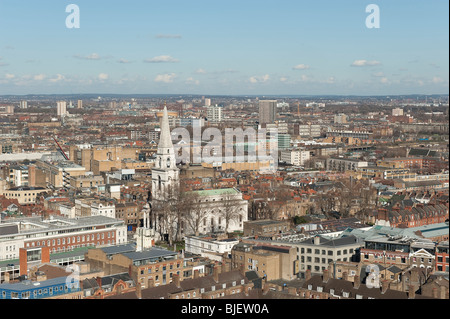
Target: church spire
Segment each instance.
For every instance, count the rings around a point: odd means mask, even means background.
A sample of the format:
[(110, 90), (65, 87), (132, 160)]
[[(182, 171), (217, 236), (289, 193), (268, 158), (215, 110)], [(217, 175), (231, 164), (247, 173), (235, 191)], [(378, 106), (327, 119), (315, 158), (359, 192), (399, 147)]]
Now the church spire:
[(173, 142), (172, 144), (170, 129), (168, 117), (168, 113), (166, 105), (164, 106), (163, 115), (161, 121), (161, 127), (160, 138), (158, 146), (158, 149), (166, 149), (168, 148), (173, 149)]

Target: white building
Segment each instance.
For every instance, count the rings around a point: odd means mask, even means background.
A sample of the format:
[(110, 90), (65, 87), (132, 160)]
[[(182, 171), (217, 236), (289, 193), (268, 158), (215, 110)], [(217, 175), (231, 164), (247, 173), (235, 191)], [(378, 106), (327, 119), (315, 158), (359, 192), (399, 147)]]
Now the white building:
[[(191, 192), (196, 193), (199, 197), (199, 204), (204, 213), (205, 216), (200, 227), (199, 232), (204, 234), (218, 232), (228, 232), (243, 231), (243, 223), (248, 220), (248, 201), (242, 198), (242, 193), (233, 188), (226, 188), (222, 189), (219, 189), (196, 191)], [(232, 216), (229, 220), (228, 229), (226, 229), (226, 216)], [(190, 234), (194, 233), (194, 230), (185, 229), (185, 234)]]
[(310, 159), (310, 153), (309, 151), (299, 150), (284, 150), (280, 152), (280, 161), (291, 165), (298, 166), (302, 166), (306, 164), (304, 163)]
[(111, 218), (115, 218), (115, 205), (113, 202), (99, 201), (95, 201), (91, 203), (91, 216), (103, 216)]
[(231, 250), (233, 246), (239, 243), (239, 239), (229, 238), (223, 238), (207, 235), (202, 236), (185, 236), (185, 252), (200, 255), (216, 261), (222, 261), (222, 256), (227, 253), (231, 253)]
[(57, 104), (57, 115), (60, 116), (65, 116), (67, 113), (67, 103), (64, 101), (58, 101)]
[(394, 108), (392, 111), (392, 115), (395, 116), (403, 116), (404, 114), (403, 109), (401, 108)]
[(223, 108), (216, 105), (214, 106), (208, 106), (207, 109), (207, 117), (208, 121), (215, 122), (221, 122), (223, 118), (223, 116), (222, 112)]

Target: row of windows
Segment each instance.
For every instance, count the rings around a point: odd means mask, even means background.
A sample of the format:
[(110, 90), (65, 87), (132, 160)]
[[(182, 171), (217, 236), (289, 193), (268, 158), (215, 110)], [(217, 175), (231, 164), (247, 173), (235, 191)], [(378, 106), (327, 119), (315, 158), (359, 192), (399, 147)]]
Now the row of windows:
[[(76, 236), (71, 237), (67, 237), (67, 244), (83, 242), (93, 240), (95, 240), (95, 236), (96, 235), (93, 234), (74, 237)], [(53, 246), (57, 245), (66, 244), (66, 238), (60, 238), (56, 239), (43, 241), (42, 242), (42, 246)], [(30, 243), (26, 243), (26, 247), (30, 247), (39, 246), (41, 245), (40, 241)], [(105, 233), (98, 233), (96, 237), (97, 240), (104, 239), (105, 239)], [(107, 235), (108, 238), (114, 238), (114, 232), (108, 232)]]
[[(401, 257), (389, 256), (389, 255), (385, 257), (381, 255), (374, 255), (364, 254), (364, 259), (368, 260), (370, 257), (371, 255), (373, 259), (389, 260), (396, 261), (399, 257), (402, 264), (407, 262), (407, 258), (405, 257)], [(416, 261), (415, 257), (414, 256), (413, 260)]]
[[(51, 295), (61, 293), (67, 293), (68, 291), (68, 286), (66, 285), (61, 285), (59, 286), (52, 287), (41, 289), (36, 289), (31, 292), (32, 291), (26, 291), (19, 294), (18, 292), (11, 292), (11, 298), (14, 299), (18, 299), (20, 295), (21, 300), (22, 299), (29, 299), (32, 293), (34, 298), (38, 298), (40, 296)], [(6, 291), (2, 291), (2, 299), (6, 299)]]
[[(160, 267), (163, 270), (161, 271), (165, 271), (167, 270), (167, 266), (156, 266), (154, 267), (149, 267), (145, 269), (141, 269), (140, 272), (141, 275), (144, 275), (146, 269), (148, 273), (149, 274), (153, 272), (159, 272)], [(180, 263), (170, 263), (169, 266), (169, 270), (173, 270), (176, 264), (176, 268), (179, 269), (181, 265)], [(178, 272), (177, 273), (178, 275)]]
[[(320, 255), (320, 254), (324, 255), (333, 256), (333, 250), (328, 250), (328, 251), (324, 249), (320, 250), (321, 249), (315, 249), (314, 252), (315, 255)], [(345, 255), (354, 253), (354, 249), (352, 247), (351, 249), (337, 250), (337, 255), (340, 256), (341, 254)], [(301, 248), (301, 254), (304, 254), (306, 250), (307, 255), (308, 254), (312, 254), (312, 250), (311, 248), (307, 248), (305, 251), (305, 248)], [(297, 248), (297, 252), (299, 252), (299, 248)]]

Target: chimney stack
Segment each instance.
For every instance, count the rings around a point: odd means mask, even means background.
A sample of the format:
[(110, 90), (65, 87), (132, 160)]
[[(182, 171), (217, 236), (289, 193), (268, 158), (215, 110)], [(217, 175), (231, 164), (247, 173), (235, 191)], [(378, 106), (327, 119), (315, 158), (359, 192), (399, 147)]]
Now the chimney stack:
[(434, 287), (433, 289), (432, 287), (432, 297), (436, 299), (440, 298), (438, 296), (438, 288)]
[(239, 271), (242, 276), (245, 277), (245, 268), (244, 264), (241, 264), (239, 267)]
[(324, 269), (323, 272), (323, 282), (326, 283), (328, 282), (329, 278), (329, 274), (328, 269)]
[(267, 292), (269, 291), (269, 284), (266, 282), (264, 282), (263, 285), (263, 293), (264, 295), (268, 293)]
[(200, 278), (199, 277), (199, 270), (197, 269), (195, 270), (194, 271), (194, 279)]
[(173, 274), (172, 278), (173, 282), (177, 288), (180, 288), (180, 275), (176, 274)]
[(288, 287), (288, 291), (289, 295), (297, 296), (295, 295), (297, 295), (297, 291), (295, 287)]
[(387, 290), (389, 287), (389, 281), (387, 280), (382, 280), (381, 285), (381, 293), (384, 294)]
[(409, 285), (408, 295), (408, 299), (415, 299), (415, 286), (413, 285)]
[(217, 266), (216, 265), (213, 269), (213, 278), (216, 283), (219, 281), (219, 270)]
[(440, 287), (440, 299), (448, 299), (446, 291), (446, 287), (443, 285), (441, 286)]
[(354, 278), (354, 287), (355, 289), (359, 289), (360, 285), (360, 277), (359, 275), (355, 275)]
[(346, 272), (343, 272), (342, 277), (343, 280), (348, 281), (348, 272), (344, 271)]
[(148, 281), (148, 285), (147, 283), (148, 288), (153, 288), (154, 286), (154, 280), (153, 278), (149, 278)]
[(311, 270), (309, 269), (307, 269), (305, 273), (305, 277), (306, 281), (310, 280), (311, 278)]
[(142, 299), (142, 288), (140, 283), (138, 282), (136, 286), (136, 295), (138, 299)]

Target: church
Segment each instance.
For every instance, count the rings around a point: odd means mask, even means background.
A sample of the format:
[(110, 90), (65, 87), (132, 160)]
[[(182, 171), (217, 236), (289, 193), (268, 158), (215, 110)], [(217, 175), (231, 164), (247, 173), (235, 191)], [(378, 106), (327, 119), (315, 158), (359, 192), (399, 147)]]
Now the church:
[(189, 222), (184, 220), (183, 207), (178, 208), (178, 212), (174, 211), (174, 204), (180, 196), (180, 170), (176, 164), (176, 158), (170, 130), (167, 107), (165, 105), (161, 122), (161, 133), (151, 177), (151, 205), (144, 215), (145, 225), (151, 229), (156, 241), (172, 239), (177, 235), (182, 236), (197, 233), (226, 232), (242, 231), (244, 222), (248, 220), (248, 202), (242, 198), (242, 194), (237, 190), (232, 188), (200, 191), (192, 191), (198, 199), (198, 209), (202, 210), (202, 220), (196, 229), (192, 229)]

